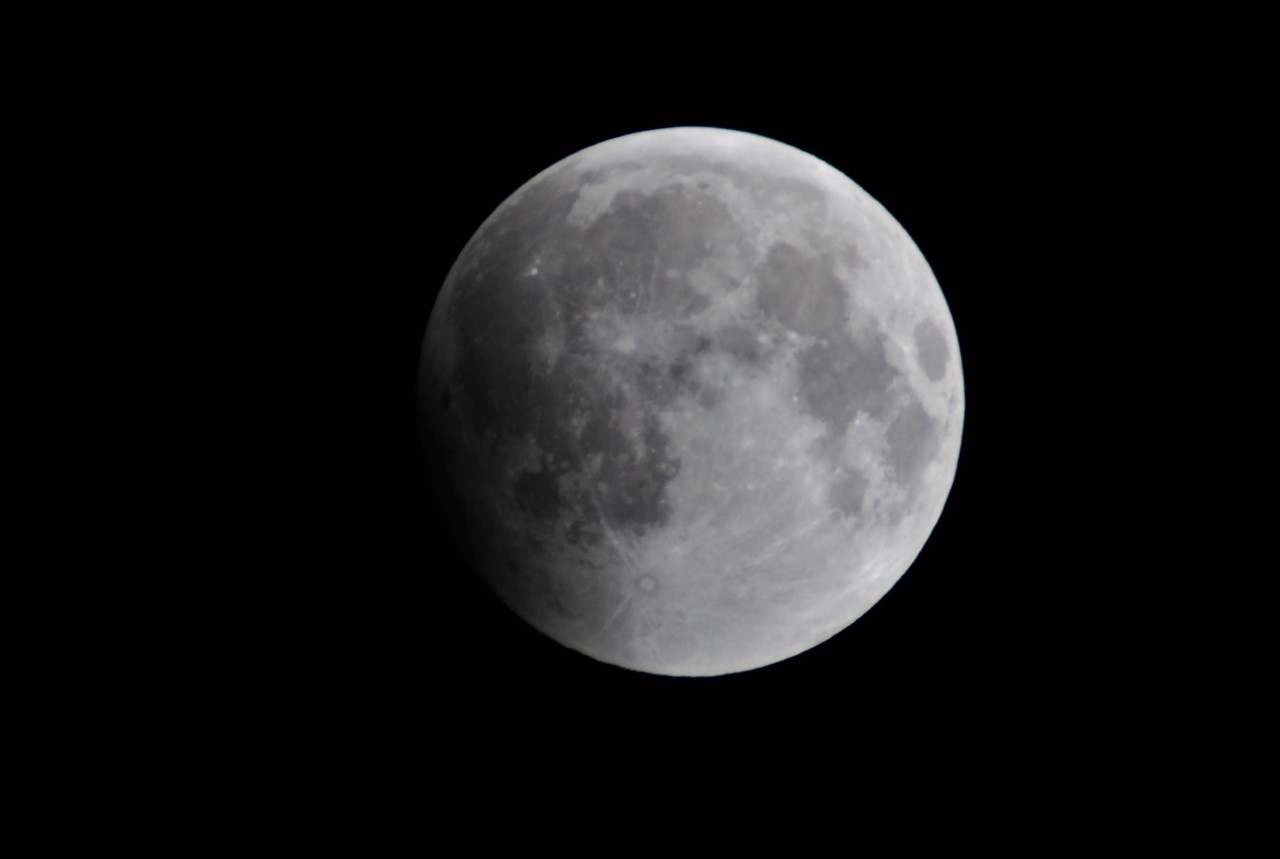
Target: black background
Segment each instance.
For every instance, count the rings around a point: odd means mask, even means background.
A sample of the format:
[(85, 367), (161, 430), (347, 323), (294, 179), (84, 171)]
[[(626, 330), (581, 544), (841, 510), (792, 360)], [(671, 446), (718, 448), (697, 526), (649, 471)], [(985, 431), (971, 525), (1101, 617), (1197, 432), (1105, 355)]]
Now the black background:
[[(688, 760), (822, 760), (834, 768), (920, 749), (1016, 763), (1027, 749), (1056, 756), (1132, 731), (1119, 705), (1152, 676), (1150, 663), (1119, 624), (1144, 573), (1130, 546), (1135, 524), (1123, 516), (1130, 478), (1109, 469), (1105, 492), (1095, 476), (1138, 428), (1125, 417), (1144, 396), (1116, 356), (1128, 354), (1123, 244), (1143, 147), (1135, 108), (1070, 65), (965, 62), (933, 69), (857, 65), (839, 57), (779, 68), (674, 59), (638, 73), (627, 59), (600, 55), (586, 73), (576, 57), (530, 57), (503, 68), (499, 51), (440, 52), (369, 46), (299, 58), (243, 83), (232, 126), (212, 129), (211, 194), (243, 198), (236, 237), (256, 251), (252, 265), (232, 278), (257, 349), (242, 402), (255, 462), (239, 522), (252, 547), (235, 577), (255, 596), (234, 611), (253, 686), (282, 718), (281, 737), (342, 733), (344, 754), (397, 755), (465, 779), (548, 767), (684, 766)], [(810, 152), (842, 171), (879, 200), (910, 233), (936, 273), (956, 324), (965, 376), (967, 407), (959, 465), (947, 507), (921, 555), (891, 592), (845, 632), (806, 653), (756, 671), (716, 678), (664, 678), (600, 664), (540, 636), (500, 604), (461, 563), (431, 494), (415, 421), (415, 388), (421, 344), (435, 295), (465, 242), (488, 214), (526, 179), (577, 150), (620, 134), (675, 125), (719, 126), (763, 134)]]
[[(348, 830), (364, 852), (378, 836), (439, 844), (445, 831), (468, 839), (608, 850), (650, 831), (663, 838), (695, 821), (731, 837), (782, 825), (792, 854), (804, 832), (844, 846), (867, 831), (984, 838), (1096, 839), (1127, 822), (1141, 834), (1237, 831), (1254, 806), (1225, 790), (1230, 826), (1205, 816), (1206, 796), (1243, 781), (1225, 767), (1264, 759), (1248, 719), (1262, 719), (1267, 622), (1245, 620), (1268, 567), (1230, 554), (1265, 529), (1266, 507), (1204, 477), (1226, 473), (1264, 487), (1265, 379), (1239, 395), (1227, 385), (1271, 340), (1243, 336), (1270, 279), (1232, 274), (1229, 263), (1270, 238), (1229, 192), (1267, 202), (1246, 144), (1267, 141), (1250, 84), (1264, 80), (1248, 22), (1046, 10), (1042, 20), (913, 9), (895, 26), (865, 19), (868, 9), (735, 8), (714, 21), (654, 6), (531, 13), (488, 7), (417, 10), (397, 18), (345, 8), (133, 18), (114, 10), (60, 21), (19, 67), (14, 87), (41, 110), (13, 125), (48, 158), (13, 161), (42, 199), (18, 218), (49, 241), (48, 263), (30, 288), (59, 306), (14, 371), (24, 380), (54, 361), (53, 394), (71, 407), (61, 427), (38, 407), (13, 416), (42, 433), (71, 430), (53, 459), (107, 463), (57, 475), (42, 452), (14, 448), (44, 476), (49, 502), (15, 493), (19, 506), (54, 525), (33, 561), (15, 554), (14, 579), (49, 588), (48, 607), (10, 601), (37, 634), (17, 633), (16, 664), (42, 676), (41, 691), (15, 704), (51, 714), (49, 739), (19, 732), (47, 780), (100, 806), (112, 825), (206, 839), (274, 823), (281, 840)], [(908, 230), (936, 273), (957, 328), (968, 400), (959, 465), (947, 506), (920, 557), (885, 598), (836, 638), (774, 666), (722, 678), (664, 678), (598, 664), (539, 635), (503, 607), (460, 562), (430, 490), (414, 414), (419, 353), (435, 294), (474, 229), (519, 185), (557, 160), (615, 135), (673, 125), (723, 126), (769, 136), (819, 156), (865, 188)], [(910, 826), (880, 818), (886, 804), (911, 814)], [(44, 650), (68, 654), (55, 669), (41, 663)], [(17, 330), (47, 321), (14, 312)]]

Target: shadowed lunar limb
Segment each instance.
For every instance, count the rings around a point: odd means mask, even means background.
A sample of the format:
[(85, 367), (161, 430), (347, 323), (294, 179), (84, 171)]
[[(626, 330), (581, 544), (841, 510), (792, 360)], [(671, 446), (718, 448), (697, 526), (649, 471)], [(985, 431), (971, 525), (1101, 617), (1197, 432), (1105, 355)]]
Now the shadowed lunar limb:
[(893, 584), (916, 556), (940, 514), (954, 474), (963, 417), (963, 386), (955, 333), (942, 293), (918, 250), (890, 215), (845, 177), (805, 153), (764, 138), (716, 129), (668, 129), (611, 140), (561, 161), (522, 187), (484, 223), (456, 261), (432, 314), (423, 353), (420, 406), (425, 441), (464, 517), (469, 559), (498, 595), (532, 625), (570, 648), (620, 666), (663, 674), (708, 675), (747, 670), (798, 654), (851, 624)]

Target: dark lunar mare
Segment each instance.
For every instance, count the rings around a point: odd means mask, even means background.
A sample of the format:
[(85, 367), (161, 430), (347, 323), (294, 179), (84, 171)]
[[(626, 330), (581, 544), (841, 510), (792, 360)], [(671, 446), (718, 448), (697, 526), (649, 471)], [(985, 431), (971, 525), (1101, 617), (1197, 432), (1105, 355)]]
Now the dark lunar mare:
[[(537, 446), (539, 462), (512, 474), (504, 491), (521, 517), (541, 526), (565, 518), (565, 541), (580, 546), (599, 545), (605, 528), (634, 537), (666, 524), (672, 514), (664, 492), (681, 467), (656, 411), (697, 386), (688, 370), (691, 357), (707, 347), (687, 322), (710, 304), (708, 298), (690, 286), (687, 274), (727, 244), (742, 242), (742, 232), (718, 198), (676, 182), (649, 192), (619, 191), (608, 208), (583, 228), (568, 219), (578, 192), (570, 174), (546, 176), (528, 188), (519, 203), (499, 213), (480, 236), (486, 251), (470, 255), (457, 275), (449, 323), (458, 334), (457, 394), (472, 431), (494, 451), (529, 439)], [(640, 320), (663, 329), (667, 350), (630, 355), (604, 351), (595, 326), (598, 320)], [(545, 362), (543, 344), (551, 330), (562, 333), (562, 347)]]
[(925, 319), (917, 324), (913, 332), (918, 362), (928, 378), (935, 383), (944, 377), (949, 358), (949, 351), (944, 337), (932, 320)]
[[(569, 222), (580, 186), (568, 170), (531, 184), (518, 204), (501, 211), (484, 231), (485, 253), (471, 254), (457, 279), (451, 310), (460, 348), (457, 381), (474, 432), (495, 448), (521, 438), (533, 439), (542, 461), (513, 475), (506, 491), (521, 514), (543, 525), (571, 513), (565, 539), (576, 545), (597, 545), (603, 527), (638, 536), (670, 519), (664, 490), (680, 469), (655, 413), (679, 394), (696, 394), (704, 405), (715, 404), (715, 391), (699, 391), (689, 371), (694, 355), (719, 350), (748, 367), (761, 359), (761, 347), (752, 333), (732, 325), (709, 337), (694, 334), (687, 322), (710, 304), (688, 281), (688, 274), (716, 253), (747, 255), (746, 230), (735, 222), (722, 201), (695, 186), (677, 183), (646, 192), (618, 191), (608, 208), (583, 228)], [(830, 491), (832, 506), (849, 516), (858, 513), (868, 481), (865, 475), (844, 472), (839, 463), (841, 441), (858, 411), (887, 421), (899, 372), (885, 358), (882, 333), (869, 317), (851, 326), (850, 296), (835, 267), (861, 265), (853, 247), (817, 254), (782, 241), (771, 245), (754, 274), (757, 304), (764, 318), (808, 339), (799, 356), (799, 385), (804, 409), (825, 425), (821, 453), (838, 473)], [(937, 427), (914, 396), (889, 428), (890, 462), (900, 483), (912, 484), (932, 453)], [(601, 344), (593, 340), (593, 319), (646, 317), (672, 327), (672, 351), (656, 355), (602, 355)], [(931, 322), (915, 331), (919, 360), (932, 377), (945, 368), (945, 344)], [(819, 205), (822, 191), (798, 182), (780, 182), (769, 192), (805, 213)], [(566, 498), (561, 479), (582, 470), (588, 462), (599, 462), (593, 491)], [(539, 345), (551, 330), (561, 330), (564, 344), (549, 368), (539, 363)], [(724, 166), (699, 160), (697, 170), (726, 173)], [(605, 182), (611, 169), (631, 170), (631, 165), (601, 170), (590, 179)], [(855, 338), (859, 324), (869, 330)]]
[[(910, 400), (891, 421), (887, 434), (895, 480), (914, 491), (921, 468), (932, 458), (940, 426), (929, 415), (885, 355), (885, 335), (871, 315), (859, 313), (836, 269), (837, 257), (831, 252), (815, 256), (783, 241), (772, 245), (757, 272), (757, 302), (761, 311), (789, 331), (812, 338), (799, 354), (800, 394), (804, 409), (826, 427), (819, 451), (836, 476), (828, 490), (832, 507), (851, 517), (859, 513), (869, 481), (864, 474), (846, 472), (841, 463), (841, 441), (859, 411), (885, 422), (894, 409), (893, 390), (902, 391)], [(940, 362), (932, 336), (937, 330), (917, 328), (917, 339), (924, 337), (930, 361)], [(861, 265), (853, 249), (847, 249), (839, 260), (855, 269)], [(863, 330), (862, 337), (850, 332)]]

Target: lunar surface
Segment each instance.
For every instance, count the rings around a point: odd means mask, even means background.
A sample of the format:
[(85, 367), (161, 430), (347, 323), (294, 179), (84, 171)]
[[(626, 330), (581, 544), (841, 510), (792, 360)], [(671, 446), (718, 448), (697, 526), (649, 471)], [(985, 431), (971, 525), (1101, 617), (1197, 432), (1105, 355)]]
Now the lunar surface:
[(420, 417), (429, 457), (440, 466), (465, 555), (500, 598), (536, 629), (585, 655), (626, 668), (667, 675), (702, 676), (749, 670), (796, 655), (843, 630), (880, 599), (916, 558), (940, 515), (955, 474), (965, 406), (957, 335), (941, 289), (917, 246), (884, 208), (840, 172), (798, 149), (758, 136), (713, 128), (674, 128), (634, 134), (592, 146), (552, 166), (516, 191), (479, 228), (450, 271), (429, 320), (420, 378)]

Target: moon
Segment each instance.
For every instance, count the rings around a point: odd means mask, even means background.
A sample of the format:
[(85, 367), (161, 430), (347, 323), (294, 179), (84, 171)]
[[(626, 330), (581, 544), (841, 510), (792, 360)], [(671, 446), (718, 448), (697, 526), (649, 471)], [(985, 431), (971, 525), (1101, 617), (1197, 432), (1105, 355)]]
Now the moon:
[(888, 212), (850, 179), (806, 152), (758, 135), (713, 128), (669, 128), (624, 136), (589, 147), (555, 164), (519, 188), (479, 227), (450, 270), (429, 319), (419, 378), (419, 422), (466, 557), (500, 599), (533, 627), (569, 648), (615, 666), (663, 675), (707, 676), (752, 670), (802, 653), (849, 626), (887, 592), (915, 560), (939, 518), (954, 479), (964, 414), (963, 379), (956, 331), (941, 289), (920, 250)]

